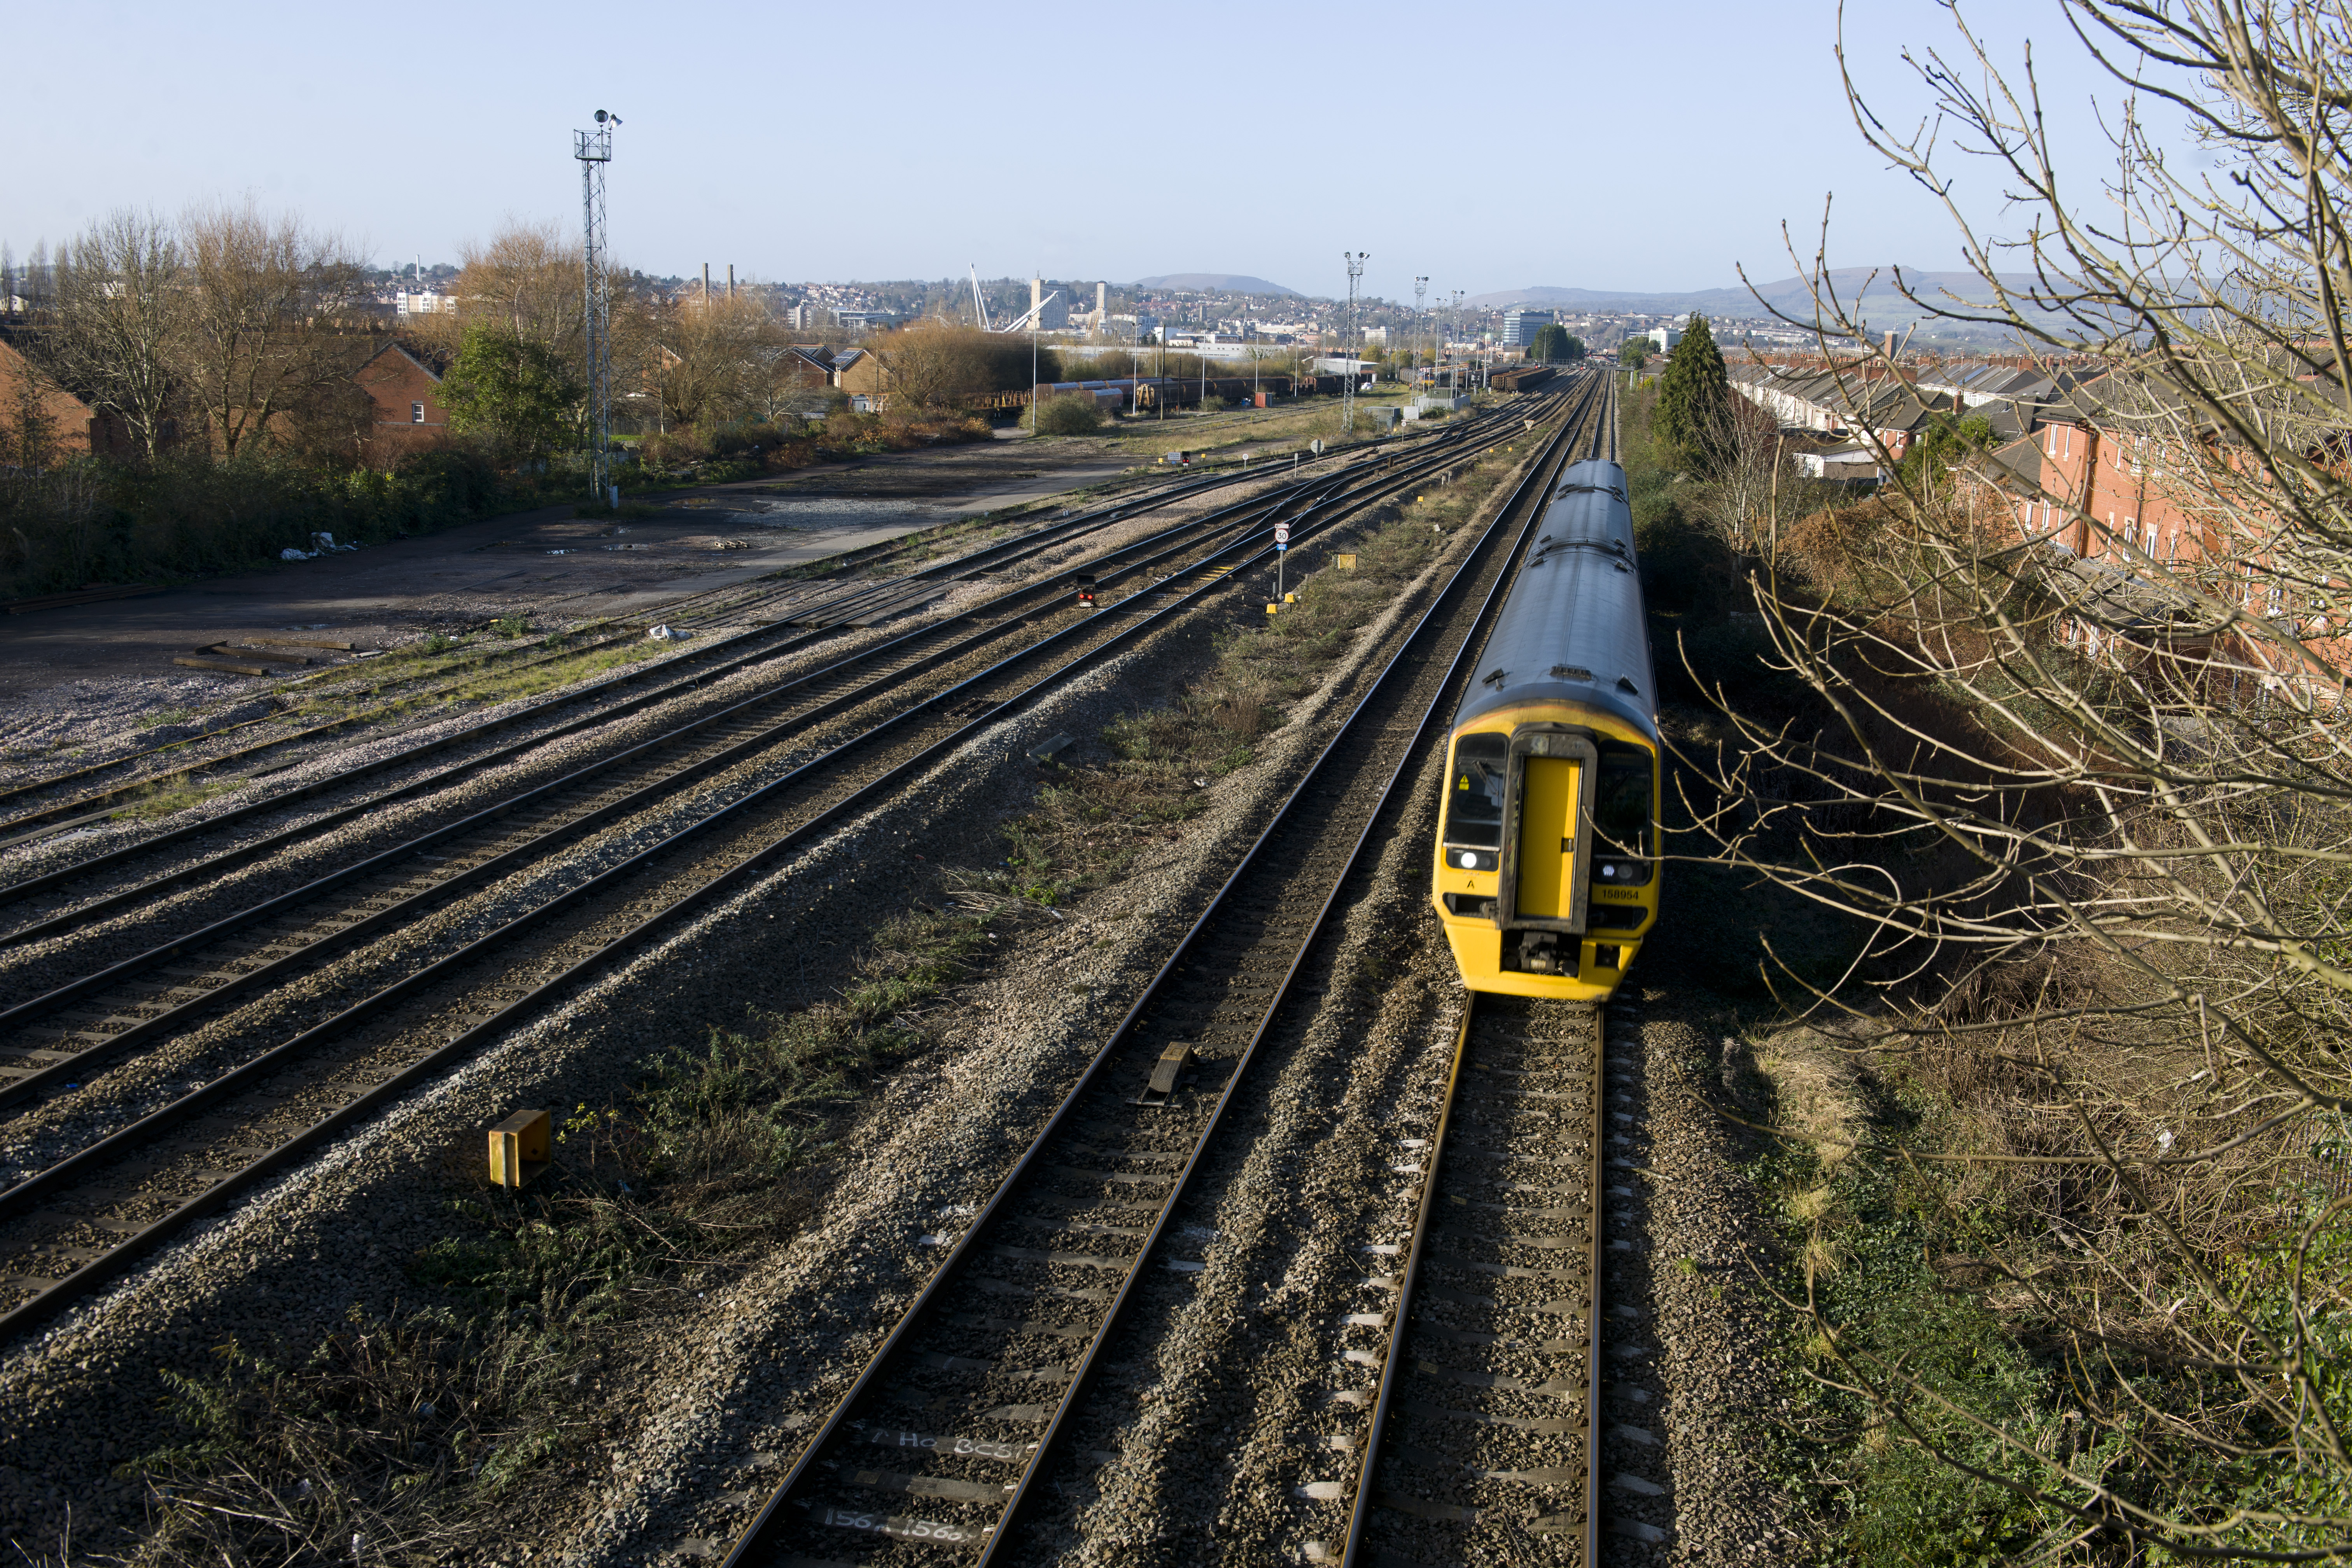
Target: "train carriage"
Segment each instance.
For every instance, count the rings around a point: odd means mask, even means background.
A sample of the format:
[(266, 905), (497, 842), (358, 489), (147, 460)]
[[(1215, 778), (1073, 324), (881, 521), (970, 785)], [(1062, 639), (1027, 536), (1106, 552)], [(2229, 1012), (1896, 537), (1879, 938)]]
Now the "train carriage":
[(1659, 742), (1653, 673), (1623, 473), (1614, 462), (1585, 461), (1566, 468), (1481, 658), (1481, 673), (1454, 715), (1432, 892), (1466, 987), (1473, 990), (1580, 1001), (1612, 994), (1655, 921), (1658, 905)]

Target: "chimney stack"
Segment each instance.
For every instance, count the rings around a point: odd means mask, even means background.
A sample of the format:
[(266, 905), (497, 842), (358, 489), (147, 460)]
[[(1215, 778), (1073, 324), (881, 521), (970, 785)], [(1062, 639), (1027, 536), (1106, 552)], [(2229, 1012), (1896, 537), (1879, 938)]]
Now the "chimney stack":
[(1892, 361), (1896, 352), (1896, 331), (1888, 329), (1884, 335), (1885, 354)]
[(702, 266), (702, 281), (701, 302), (707, 305), (710, 298), (710, 264), (706, 261)]
[(728, 265), (728, 297), (731, 301), (736, 292), (735, 269), (732, 264)]

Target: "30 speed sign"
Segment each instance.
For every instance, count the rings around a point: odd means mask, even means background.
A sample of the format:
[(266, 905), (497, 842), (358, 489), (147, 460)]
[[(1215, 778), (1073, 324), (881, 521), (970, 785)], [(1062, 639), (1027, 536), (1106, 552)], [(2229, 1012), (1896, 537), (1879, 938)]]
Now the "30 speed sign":
[(1289, 530), (1286, 524), (1277, 524), (1274, 531), (1276, 542), (1279, 545), (1286, 545), (1289, 539)]

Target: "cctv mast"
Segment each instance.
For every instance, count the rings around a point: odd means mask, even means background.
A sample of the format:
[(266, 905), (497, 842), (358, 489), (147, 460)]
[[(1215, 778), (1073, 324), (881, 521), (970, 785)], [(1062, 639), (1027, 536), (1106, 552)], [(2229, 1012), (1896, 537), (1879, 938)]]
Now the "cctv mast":
[(583, 170), (584, 236), (584, 327), (591, 431), (591, 490), (600, 501), (609, 499), (617, 507), (617, 493), (611, 478), (611, 327), (606, 234), (605, 167), (612, 156), (612, 129), (621, 121), (603, 109), (594, 111), (595, 130), (575, 132), (575, 155)]

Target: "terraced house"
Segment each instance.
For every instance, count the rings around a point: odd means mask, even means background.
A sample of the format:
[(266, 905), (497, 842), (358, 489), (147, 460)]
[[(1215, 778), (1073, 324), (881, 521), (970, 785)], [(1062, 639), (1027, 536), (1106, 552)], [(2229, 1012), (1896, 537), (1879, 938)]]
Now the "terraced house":
[[(1963, 502), (1981, 521), (2005, 519), (2008, 531), (2063, 554), (2084, 613), (2068, 616), (2059, 629), (2067, 642), (2108, 662), (2134, 666), (2156, 656), (2233, 666), (2262, 690), (2290, 682), (2334, 700), (2336, 669), (2352, 652), (2331, 603), (2340, 582), (2311, 564), (2240, 463), (2225, 433), (2193, 415), (2182, 392), (2155, 377), (2043, 370), (2019, 363), (1978, 362), (1927, 367), (1903, 378), (1857, 366), (1733, 366), (1732, 386), (1790, 428), (1849, 436), (1886, 471), (1934, 422), (1983, 417), (2000, 445), (1969, 468)], [(2289, 636), (2285, 642), (2220, 628), (2217, 600)], [(2315, 458), (2341, 444), (2315, 436)]]

